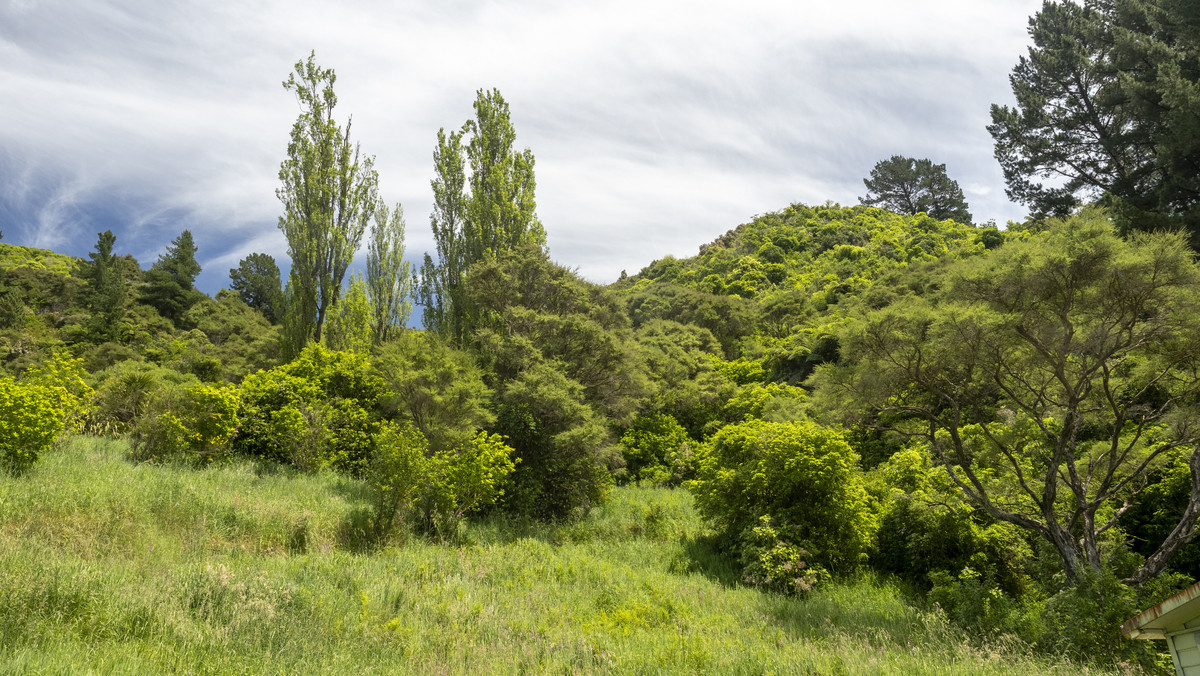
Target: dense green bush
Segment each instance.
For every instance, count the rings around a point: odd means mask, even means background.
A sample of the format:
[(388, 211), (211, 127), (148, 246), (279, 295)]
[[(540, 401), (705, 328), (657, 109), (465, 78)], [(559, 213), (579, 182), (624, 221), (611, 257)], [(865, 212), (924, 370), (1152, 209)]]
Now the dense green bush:
[(376, 407), (384, 388), (380, 379), (369, 371), (368, 357), (360, 353), (331, 351), (315, 342), (305, 348), (294, 362), (247, 376), (241, 385), (241, 407), (238, 414), (243, 424), (234, 447), (240, 452), (292, 464), (305, 469), (327, 466), (356, 475), (362, 474), (373, 450), (380, 417)]
[(400, 424), (385, 422), (381, 427), (365, 476), (373, 504), (372, 526), (376, 539), (386, 538), (398, 527), (417, 521), (428, 532), (435, 532), (444, 538), (456, 539), (459, 525), (465, 515), (492, 504), (504, 494), (504, 486), (514, 467), (511, 450), (499, 436), (481, 432), (459, 449), (452, 451), (431, 452), (428, 442), (418, 429), (408, 423)]
[(44, 385), (19, 382), (10, 377), (0, 377), (0, 467), (12, 471), (23, 471), (35, 463), (41, 453), (49, 449), (64, 426), (64, 419), (56, 405), (58, 393)]
[(789, 542), (807, 550), (812, 561), (838, 573), (856, 568), (864, 559), (878, 522), (854, 454), (838, 431), (809, 422), (775, 423), (754, 420), (722, 428), (699, 452), (697, 479), (687, 484), (696, 497), (697, 509), (724, 533), (735, 538), (760, 525), (761, 518), (769, 515), (778, 528), (791, 531)]
[(70, 432), (81, 432), (85, 419), (93, 408), (92, 400), (93, 390), (85, 381), (86, 374), (81, 360), (61, 351), (54, 351), (40, 363), (28, 368), (21, 378), (25, 383), (45, 387), (63, 421), (64, 430)]
[(612, 482), (609, 469), (621, 461), (619, 450), (612, 442), (603, 419), (583, 401), (582, 387), (550, 366), (538, 364), (509, 383), (501, 397), (496, 430), (508, 438), (520, 462), (512, 478), (512, 485), (505, 499), (505, 506), (519, 513), (550, 519), (579, 518), (606, 497)]
[(238, 407), (238, 390), (234, 387), (194, 382), (188, 385), (169, 386), (158, 389), (150, 399), (145, 413), (135, 421), (131, 438), (131, 448), (134, 458), (140, 460), (158, 460), (178, 458), (207, 463), (224, 456), (229, 450), (239, 430)]
[(480, 430), (494, 422), (495, 416), (489, 408), (493, 393), (484, 383), (482, 373), (469, 353), (453, 348), (432, 332), (402, 331), (396, 338), (381, 346), (371, 360), (372, 372), (382, 380), (385, 389), (378, 405), (386, 417), (409, 421), (425, 436), (434, 452), (463, 447)]
[(672, 417), (663, 413), (652, 412), (639, 415), (621, 437), (620, 442), (624, 448), (627, 476), (631, 481), (644, 481), (651, 484), (678, 485), (685, 480), (691, 479), (693, 470), (687, 462), (691, 456), (691, 441), (685, 429)]
[(146, 413), (155, 394), (162, 389), (196, 382), (195, 376), (145, 362), (131, 359), (119, 362), (95, 374), (92, 379), (96, 382), (93, 398), (94, 407), (86, 422), (86, 429), (93, 434), (119, 435), (129, 433), (135, 421)]

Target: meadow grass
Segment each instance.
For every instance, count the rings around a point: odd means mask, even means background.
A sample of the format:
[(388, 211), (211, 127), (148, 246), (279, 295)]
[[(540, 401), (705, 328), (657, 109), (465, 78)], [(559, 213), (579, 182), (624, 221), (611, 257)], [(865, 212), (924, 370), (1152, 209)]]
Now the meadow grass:
[(1117, 673), (1033, 654), (1019, 644), (974, 642), (936, 611), (914, 607), (894, 585), (870, 577), (831, 584), (800, 600), (739, 586), (734, 568), (715, 551), (686, 491), (629, 487), (616, 489), (607, 504), (576, 524), (544, 525), (494, 515), (468, 525), (455, 545), (413, 537), (382, 548), (363, 547), (364, 498), (360, 484), (334, 475), (305, 475), (245, 462), (201, 469), (129, 463), (125, 443), (79, 437), (46, 456), (27, 474), (0, 480), (0, 673), (286, 673), (574, 673), (899, 674)]

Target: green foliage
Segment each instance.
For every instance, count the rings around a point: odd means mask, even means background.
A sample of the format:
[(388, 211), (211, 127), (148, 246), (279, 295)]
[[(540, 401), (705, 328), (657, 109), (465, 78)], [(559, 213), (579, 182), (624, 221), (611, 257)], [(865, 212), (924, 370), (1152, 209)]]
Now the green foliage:
[(172, 335), (170, 334), (161, 335), (145, 349), (145, 357), (162, 366), (184, 373), (191, 374), (206, 382), (221, 382), (224, 366), (218, 353), (205, 334), (201, 330), (193, 329)]
[(73, 357), (62, 351), (54, 351), (40, 363), (29, 368), (22, 376), (23, 382), (43, 387), (51, 398), (52, 404), (62, 419), (64, 432), (77, 432), (82, 431), (84, 420), (91, 413), (93, 406), (92, 400), (93, 390), (85, 380), (86, 375), (81, 359)]
[(376, 405), (382, 393), (382, 382), (369, 372), (367, 356), (361, 353), (332, 351), (313, 342), (293, 362), (248, 376), (241, 384), (241, 431), (235, 442), (235, 449), (247, 454), (293, 464), (305, 470), (325, 466), (353, 474), (362, 473), (373, 449), (379, 422)]
[(204, 355), (217, 361), (221, 379), (232, 382), (239, 382), (250, 373), (276, 365), (280, 358), (280, 337), (278, 327), (271, 325), (263, 315), (246, 304), (233, 292), (223, 289), (212, 299), (204, 299), (192, 306), (183, 316), (183, 325), (194, 327), (205, 336), (207, 344), (198, 346)]
[(479, 312), (462, 295), (462, 278), (470, 266), (510, 249), (528, 246), (543, 249), (546, 241), (545, 230), (536, 215), (534, 160), (531, 150), (514, 151), (515, 130), (512, 126), (508, 104), (496, 89), (487, 92), (479, 90), (474, 104), (475, 119), (466, 121), (459, 132), (439, 130), (434, 156), (436, 177), (433, 181), (434, 207), (431, 222), (438, 258), (436, 263), (427, 253), (421, 270), (420, 301), (424, 308), (424, 326), (458, 346), (472, 334), (471, 316)]
[(810, 422), (772, 423), (755, 420), (722, 428), (699, 452), (697, 479), (687, 485), (694, 494), (700, 513), (724, 533), (734, 538), (757, 526), (762, 517), (768, 515), (779, 528), (796, 528), (790, 542), (811, 552), (811, 561), (838, 573), (856, 569), (865, 557), (877, 522), (855, 455), (837, 431)]
[(501, 499), (505, 493), (505, 485), (509, 476), (516, 469), (512, 449), (501, 435), (480, 431), (462, 448), (458, 450), (447, 464), (447, 482), (453, 494), (451, 502), (454, 518), (486, 508)]
[(629, 479), (634, 481), (647, 480), (651, 483), (662, 483), (668, 485), (678, 485), (683, 481), (692, 478), (683, 460), (690, 454), (691, 441), (685, 429), (672, 416), (654, 412), (640, 414), (619, 440), (625, 451), (624, 456)]
[(506, 252), (472, 267), (464, 279), (465, 298), (482, 313), (474, 319), (477, 351), (487, 369), (494, 373), (500, 388), (534, 363), (547, 362), (584, 387), (585, 400), (620, 425), (630, 420), (648, 389), (638, 353), (619, 303), (602, 289), (579, 278), (577, 274), (551, 261), (542, 248), (530, 246)]
[(209, 463), (226, 455), (239, 431), (239, 392), (234, 386), (216, 386), (204, 383), (193, 383), (189, 385), (168, 386), (157, 389), (150, 398), (144, 414), (135, 422), (131, 436), (131, 454), (137, 460), (183, 459), (197, 463)]
[(675, 277), (664, 274), (659, 278), (652, 277), (654, 270), (652, 266), (640, 274), (652, 279), (659, 279), (658, 283), (635, 287), (628, 297), (628, 311), (635, 329), (655, 320), (667, 320), (707, 329), (719, 341), (725, 356), (730, 357), (736, 355), (741, 340), (752, 333), (754, 326), (754, 313), (753, 304), (740, 298), (731, 298), (670, 283)]
[(129, 433), (135, 421), (146, 415), (155, 396), (162, 389), (194, 382), (194, 376), (135, 359), (125, 359), (93, 375), (95, 381), (94, 408), (85, 425), (88, 432), (115, 436)]
[(377, 437), (375, 450), (368, 463), (365, 479), (370, 490), (373, 510), (372, 527), (375, 537), (381, 540), (390, 535), (397, 526), (406, 524), (415, 509), (422, 489), (426, 489), (431, 479), (429, 470), (428, 445), (423, 435), (410, 425), (398, 425), (384, 422)]
[(1129, 640), (1120, 635), (1120, 624), (1142, 611), (1145, 601), (1140, 602), (1134, 590), (1122, 583), (1118, 575), (1109, 567), (1098, 572), (1088, 571), (1080, 575), (1073, 584), (1046, 601), (1044, 614), (1045, 632), (1038, 638), (1042, 647), (1052, 654), (1063, 654), (1079, 659), (1090, 659), (1108, 663), (1125, 662), (1141, 663), (1144, 668), (1154, 665), (1156, 656), (1152, 642)]
[(301, 474), (239, 458), (201, 470), (177, 463), (131, 465), (124, 442), (77, 437), (21, 477), (0, 476), (0, 629), (0, 662), (10, 671), (36, 673), (171, 673), (180, 671), (325, 674), (442, 673), (711, 673), (936, 674), (982, 676), (1023, 674), (1116, 676), (1124, 670), (1037, 653), (1011, 638), (980, 644), (936, 611), (911, 602), (898, 585), (872, 577), (826, 583), (799, 599), (742, 586), (704, 546), (703, 529), (686, 491), (622, 487), (586, 520), (569, 524), (537, 524), (497, 514), (468, 521), (458, 547), (412, 537), (404, 546), (364, 552), (352, 536), (367, 498), (358, 482), (331, 473)]
[(367, 287), (360, 275), (352, 275), (348, 286), (331, 310), (329, 314), (323, 340), (330, 349), (366, 352), (371, 348), (373, 334), (372, 325), (372, 304), (367, 292)]
[(314, 53), (305, 61), (299, 61), (282, 86), (296, 95), (302, 111), (292, 128), (287, 157), (281, 164), (279, 174), (281, 187), (275, 192), (285, 208), (278, 224), (287, 239), (291, 266), (288, 286), (285, 352), (293, 357), (311, 340), (321, 341), (326, 316), (337, 303), (346, 271), (352, 260), (378, 201), (378, 178), (373, 157), (360, 157), (359, 145), (351, 143), (349, 121), (344, 129), (332, 117), (338, 99), (333, 89), (336, 78), (334, 71), (317, 66)]
[(603, 500), (611, 485), (609, 467), (620, 461), (619, 451), (611, 444), (603, 419), (583, 401), (583, 387), (547, 364), (537, 363), (508, 384), (501, 393), (496, 430), (507, 438), (520, 462), (512, 477), (512, 485), (504, 504), (515, 512), (542, 518), (559, 519), (578, 519)]
[(504, 495), (504, 483), (514, 467), (511, 451), (500, 436), (481, 432), (460, 448), (447, 451), (432, 452), (422, 433), (407, 423), (400, 425), (386, 421), (381, 427), (365, 476), (372, 498), (373, 509), (372, 528), (377, 539), (387, 538), (397, 527), (408, 524), (413, 516), (420, 516), (420, 524), (428, 530), (435, 531), (445, 538), (456, 540), (460, 522), (465, 515), (492, 504)]
[(63, 276), (68, 276), (75, 272), (81, 263), (79, 259), (47, 250), (10, 244), (0, 243), (0, 269), (7, 270), (22, 268), (38, 271), (43, 271)]
[[(1096, 573), (1104, 566), (1106, 523), (1121, 505), (1132, 499), (1148, 473), (1163, 464), (1172, 448), (1194, 448), (1198, 431), (1193, 425), (1200, 347), (1194, 340), (1199, 272), (1178, 235), (1139, 235), (1126, 242), (1118, 238), (1102, 212), (1089, 210), (1023, 241), (1011, 241), (981, 259), (964, 261), (952, 269), (952, 284), (928, 299), (899, 302), (850, 327), (843, 342), (845, 365), (826, 369), (816, 384), (824, 410), (839, 410), (860, 418), (864, 408), (889, 418), (885, 424), (903, 433), (924, 437), (967, 500), (996, 520), (1011, 523), (1054, 545), (1071, 579), (1086, 567)], [(1127, 581), (1136, 587), (1160, 572), (1195, 524), (1190, 519), (1163, 541)], [(1193, 491), (1188, 501), (1200, 501), (1200, 492)]]
[(124, 303), (127, 286), (117, 258), (112, 252), (116, 238), (110, 230), (99, 234), (95, 252), (88, 254), (91, 261), (80, 268), (79, 275), (88, 283), (87, 306), (91, 314), (88, 326), (93, 335), (102, 338), (118, 336), (119, 322), (124, 313)]
[(490, 425), (496, 419), (489, 407), (494, 392), (483, 383), (482, 373), (469, 354), (455, 349), (431, 332), (405, 331), (381, 347), (371, 361), (372, 370), (383, 382), (384, 394), (380, 401), (380, 408), (386, 415), (408, 421), (425, 436), (434, 453), (464, 447), (477, 431)]
[(402, 207), (398, 202), (391, 210), (382, 201), (376, 208), (371, 240), (368, 243), (366, 282), (371, 305), (371, 325), (375, 344), (383, 343), (405, 329), (412, 310), (412, 300), (415, 290), (415, 279), (409, 262), (404, 260), (405, 246), (405, 225)]
[(37, 461), (40, 455), (48, 450), (64, 427), (64, 420), (56, 406), (61, 393), (53, 387), (34, 383), (18, 382), (10, 377), (0, 375), (0, 469), (17, 472), (25, 471)]
[(802, 388), (780, 383), (772, 383), (766, 384), (756, 383), (741, 387), (722, 405), (722, 415), (725, 421), (734, 422), (762, 419), (774, 422), (786, 422), (802, 417), (801, 406), (807, 397)]
[(278, 323), (283, 315), (283, 295), (280, 271), (273, 257), (264, 253), (252, 253), (240, 260), (238, 268), (230, 268), (231, 289), (237, 293), (246, 305), (258, 311), (271, 323)]
[(142, 302), (153, 306), (165, 317), (178, 322), (186, 311), (204, 295), (193, 289), (194, 280), (201, 270), (195, 258), (196, 248), (191, 232), (185, 229), (167, 248), (150, 270), (145, 273), (146, 285), (141, 296)]
[(891, 159), (878, 161), (864, 183), (869, 193), (862, 198), (862, 203), (871, 206), (881, 206), (895, 212), (910, 215), (925, 213), (938, 220), (952, 220), (969, 225), (972, 221), (963, 193), (957, 182), (949, 178), (944, 164), (936, 165), (928, 159), (917, 159), (894, 155)]
[[(773, 524), (770, 516), (761, 516), (759, 525), (745, 531), (739, 539), (740, 558), (743, 568), (743, 581), (748, 584), (787, 594), (803, 595), (828, 578), (828, 573), (822, 567), (808, 564), (809, 552), (787, 540)], [(789, 530), (800, 531), (796, 526), (791, 526)]]
[(1200, 36), (1192, 4), (1175, 0), (1089, 0), (1082, 3), (1049, 1), (1029, 21), (1033, 44), (1014, 68), (1011, 81), (1017, 107), (992, 105), (990, 130), (995, 142), (995, 154), (1004, 172), (1009, 197), (1033, 207), (1036, 216), (1064, 216), (1087, 199), (1104, 198), (1127, 230), (1159, 230), (1183, 225), (1191, 232), (1194, 245), (1200, 217), (1200, 202), (1195, 167), (1200, 151), (1195, 132), (1200, 126), (1200, 72), (1195, 62)]

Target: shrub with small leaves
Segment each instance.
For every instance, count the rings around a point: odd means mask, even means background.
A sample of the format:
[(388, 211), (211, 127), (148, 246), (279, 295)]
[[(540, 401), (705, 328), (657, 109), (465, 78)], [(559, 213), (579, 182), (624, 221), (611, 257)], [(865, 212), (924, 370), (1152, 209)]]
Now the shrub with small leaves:
[(809, 422), (773, 423), (753, 420), (724, 427), (698, 452), (697, 479), (686, 484), (696, 497), (697, 510), (728, 536), (735, 538), (760, 524), (761, 516), (770, 515), (778, 524), (797, 527), (796, 539), (814, 548), (812, 559), (832, 571), (841, 572), (857, 568), (864, 560), (878, 521), (859, 466), (857, 456), (838, 431)]
[(401, 425), (390, 422), (384, 422), (376, 439), (375, 449), (370, 458), (365, 476), (372, 498), (372, 527), (376, 538), (385, 538), (399, 525), (405, 524), (416, 507), (419, 494), (429, 481), (429, 461), (426, 456), (428, 442), (422, 434), (409, 424)]
[(158, 391), (149, 405), (146, 413), (135, 423), (131, 441), (132, 454), (136, 459), (143, 460), (183, 457), (202, 462), (210, 462), (226, 454), (233, 439), (237, 436), (239, 423), (237, 389), (231, 386), (216, 386), (204, 383), (194, 383), (188, 386), (167, 387)]
[(0, 467), (9, 470), (19, 472), (27, 469), (36, 462), (41, 453), (49, 449), (63, 428), (64, 419), (57, 405), (61, 392), (44, 385), (19, 382), (10, 377), (2, 377), (0, 381)]
[(86, 373), (81, 359), (73, 357), (64, 351), (55, 351), (42, 362), (26, 370), (22, 377), (23, 382), (44, 387), (53, 399), (53, 405), (62, 417), (64, 431), (77, 432), (82, 430), (84, 420), (93, 408), (92, 398), (94, 390), (85, 382)]
[(672, 473), (668, 465), (671, 456), (678, 453), (681, 447), (688, 444), (690, 440), (686, 430), (672, 416), (662, 413), (654, 412), (639, 415), (621, 438), (629, 479), (636, 481), (641, 480), (654, 484), (670, 484), (677, 485), (678, 481), (672, 482)]

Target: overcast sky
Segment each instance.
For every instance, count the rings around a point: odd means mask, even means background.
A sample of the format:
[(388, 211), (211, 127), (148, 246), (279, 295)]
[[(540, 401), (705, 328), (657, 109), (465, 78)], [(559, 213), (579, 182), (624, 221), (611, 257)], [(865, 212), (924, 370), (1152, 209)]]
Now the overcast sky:
[(700, 0), (481, 1), (443, 0), (193, 2), (181, 0), (0, 0), (0, 225), (5, 242), (43, 247), (81, 256), (94, 248), (97, 231), (114, 230), (118, 253), (132, 253), (146, 268), (185, 227), (193, 232), (199, 248), (200, 288), (211, 293), (228, 284), (227, 270), (252, 251), (268, 252), (286, 266), (286, 242), (278, 228), (277, 173), (299, 105), (281, 85), (296, 62), (315, 49), (319, 65), (336, 69), (339, 119), (353, 114), (353, 135), (377, 161), (383, 198), (406, 208), (410, 259), (433, 249), (429, 225), (433, 149), (438, 128), (457, 128), (471, 115), (476, 89), (498, 87), (510, 105), (519, 147), (531, 148), (536, 158), (537, 200), (553, 258), (597, 282), (608, 282), (665, 255), (687, 256), (731, 227), (796, 202), (856, 204), (865, 191), (862, 180), (877, 161), (895, 154), (931, 158), (961, 184), (976, 221), (1022, 219), (1024, 210), (1008, 201), (987, 131), (989, 104), (1012, 102), (1007, 76), (1029, 42), (1025, 27), (1040, 0), (822, 0), (707, 2)]

